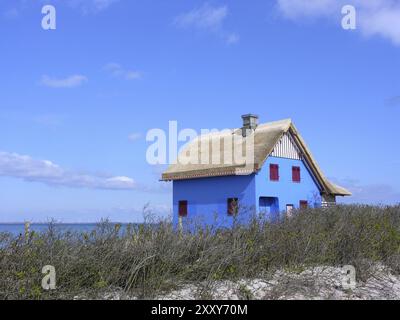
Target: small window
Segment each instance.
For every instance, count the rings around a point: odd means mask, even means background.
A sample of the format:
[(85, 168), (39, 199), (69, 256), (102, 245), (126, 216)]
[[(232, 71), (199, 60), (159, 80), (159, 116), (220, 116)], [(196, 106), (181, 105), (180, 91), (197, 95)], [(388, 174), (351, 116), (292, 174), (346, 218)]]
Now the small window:
[(304, 200), (301, 200), (300, 203), (300, 209), (307, 209), (308, 207), (308, 201)]
[(293, 204), (287, 204), (286, 207), (286, 215), (288, 218), (292, 217), (294, 208)]
[(236, 215), (238, 212), (238, 198), (228, 198), (227, 201), (227, 211), (228, 215)]
[(275, 164), (270, 164), (270, 180), (273, 181), (279, 181), (279, 165)]
[(179, 201), (179, 216), (182, 217), (186, 217), (188, 213), (188, 202), (185, 200), (181, 200), (183, 201)]
[(300, 182), (301, 180), (300, 169), (301, 168), (297, 166), (293, 166), (292, 169), (292, 181), (295, 182)]

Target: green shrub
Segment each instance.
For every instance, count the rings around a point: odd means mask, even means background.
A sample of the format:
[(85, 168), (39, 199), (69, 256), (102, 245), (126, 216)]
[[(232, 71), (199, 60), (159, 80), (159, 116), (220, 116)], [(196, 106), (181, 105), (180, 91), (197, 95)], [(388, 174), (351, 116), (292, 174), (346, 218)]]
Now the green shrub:
[[(306, 209), (298, 212), (291, 218), (275, 223), (268, 223), (256, 217), (248, 226), (235, 225), (231, 230), (201, 230), (194, 233), (176, 233), (169, 222), (163, 221), (139, 225), (130, 225), (121, 233), (121, 226), (102, 221), (93, 232), (85, 233), (58, 232), (52, 223), (45, 233), (30, 233), (27, 239), (22, 236), (17, 237), (6, 233), (0, 234), (0, 299), (70, 299), (77, 295), (95, 297), (105, 291), (119, 288), (140, 298), (150, 298), (164, 291), (171, 290), (184, 283), (205, 283), (216, 280), (235, 280), (260, 276), (278, 269), (301, 270), (308, 266), (327, 265), (337, 266), (351, 264), (355, 266), (361, 278), (367, 276), (370, 265), (377, 262), (387, 265), (395, 272), (400, 273), (400, 206), (385, 207), (367, 206), (338, 206), (324, 209)], [(46, 265), (52, 265), (56, 268), (57, 289), (53, 291), (41, 290), (41, 268)]]

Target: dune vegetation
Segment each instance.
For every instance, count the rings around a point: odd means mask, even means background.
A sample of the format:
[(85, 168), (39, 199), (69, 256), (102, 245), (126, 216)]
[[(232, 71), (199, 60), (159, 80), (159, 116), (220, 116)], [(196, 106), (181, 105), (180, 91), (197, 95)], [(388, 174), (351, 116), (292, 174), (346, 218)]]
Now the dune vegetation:
[[(378, 263), (387, 267), (396, 275), (400, 274), (400, 206), (366, 206), (352, 205), (296, 211), (293, 216), (271, 224), (255, 216), (250, 225), (221, 230), (200, 229), (196, 232), (176, 232), (168, 220), (157, 220), (147, 217), (145, 224), (123, 226), (103, 221), (92, 231), (87, 233), (59, 232), (53, 223), (46, 232), (14, 236), (7, 233), (0, 233), (0, 299), (72, 299), (77, 297), (101, 298), (108, 292), (118, 290), (128, 296), (143, 299), (151, 299), (176, 289), (185, 284), (201, 284), (204, 289), (199, 298), (208, 298), (207, 285), (215, 281), (250, 279), (267, 277), (278, 270), (300, 271), (310, 267), (353, 265), (357, 271), (357, 277), (361, 280), (368, 278), (372, 266)], [(42, 267), (50, 264), (56, 269), (56, 290), (42, 290)]]

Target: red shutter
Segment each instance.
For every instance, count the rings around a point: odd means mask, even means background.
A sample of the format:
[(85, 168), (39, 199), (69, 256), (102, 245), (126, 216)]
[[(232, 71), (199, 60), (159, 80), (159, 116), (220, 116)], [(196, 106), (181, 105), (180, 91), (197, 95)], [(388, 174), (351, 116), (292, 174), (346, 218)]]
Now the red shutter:
[(297, 167), (293, 166), (292, 169), (292, 181), (295, 182), (300, 182), (301, 180), (300, 171), (300, 167)]
[(308, 202), (305, 200), (301, 200), (300, 203), (300, 209), (307, 209), (308, 207)]
[(275, 178), (274, 164), (270, 164), (270, 180), (272, 180), (272, 182)]
[(270, 164), (270, 180), (273, 181), (279, 181), (279, 166), (276, 164)]
[(184, 217), (186, 217), (188, 212), (187, 207), (187, 201), (179, 201), (179, 216)]

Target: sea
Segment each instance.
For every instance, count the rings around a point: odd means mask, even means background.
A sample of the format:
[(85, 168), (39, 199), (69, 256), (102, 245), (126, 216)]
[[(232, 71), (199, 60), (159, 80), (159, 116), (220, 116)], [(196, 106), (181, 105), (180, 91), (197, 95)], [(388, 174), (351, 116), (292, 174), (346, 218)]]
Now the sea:
[[(67, 232), (69, 231), (74, 233), (89, 232), (95, 229), (99, 225), (96, 223), (53, 223), (55, 229), (62, 232)], [(0, 223), (0, 233), (4, 232), (13, 234), (14, 235), (24, 234), (25, 230), (25, 223)], [(34, 231), (38, 233), (44, 232), (48, 230), (49, 224), (47, 223), (32, 223), (29, 227), (29, 231)], [(121, 223), (121, 231), (122, 233), (128, 224), (126, 223)], [(115, 222), (110, 224), (116, 224)]]

